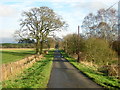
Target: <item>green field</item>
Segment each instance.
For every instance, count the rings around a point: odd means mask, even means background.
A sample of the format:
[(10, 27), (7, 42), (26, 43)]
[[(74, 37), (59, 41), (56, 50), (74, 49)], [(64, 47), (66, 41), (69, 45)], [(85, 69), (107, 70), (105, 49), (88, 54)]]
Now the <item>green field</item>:
[(35, 52), (33, 49), (4, 49), (0, 51), (0, 54), (2, 54), (2, 63), (5, 64), (3, 63), (8, 63), (12, 62), (25, 58), (25, 57), (36, 53)]
[(113, 77), (108, 76), (103, 73), (101, 73), (97, 71), (94, 70), (94, 67), (89, 67), (83, 64), (77, 62), (77, 60), (74, 60), (76, 59), (70, 57), (63, 51), (61, 52), (64, 57), (72, 64), (79, 70), (81, 71), (87, 76), (100, 85), (106, 88), (116, 89), (120, 88), (120, 80), (117, 79)]
[(33, 66), (25, 70), (24, 71), (24, 72), (19, 75), (15, 78), (11, 80), (9, 80), (3, 81), (2, 86), (3, 84), (3, 88), (46, 88), (49, 80), (51, 70), (52, 66), (53, 54), (54, 51), (49, 51), (49, 52), (46, 56), (45, 54), (45, 58), (39, 61), (38, 61), (34, 64), (33, 65)]

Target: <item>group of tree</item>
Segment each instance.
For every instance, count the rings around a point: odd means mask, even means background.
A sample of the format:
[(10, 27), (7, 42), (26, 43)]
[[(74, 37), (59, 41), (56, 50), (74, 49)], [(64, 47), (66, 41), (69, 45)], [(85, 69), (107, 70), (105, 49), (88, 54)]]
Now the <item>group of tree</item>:
[(116, 47), (116, 42), (118, 38), (118, 15), (116, 10), (114, 9), (107, 9), (109, 10), (102, 9), (98, 10), (97, 14), (89, 13), (84, 19), (82, 25), (82, 30), (84, 34), (83, 35), (71, 34), (64, 37), (63, 41), (55, 38), (51, 38), (47, 37), (49, 36), (51, 32), (61, 30), (62, 28), (67, 26), (65, 22), (63, 21), (61, 17), (56, 14), (53, 10), (47, 7), (40, 7), (38, 8), (33, 8), (28, 11), (22, 13), (23, 17), (23, 18), (20, 23), (21, 28), (15, 32), (15, 36), (19, 37), (19, 43), (24, 43), (24, 42), (28, 43), (32, 43), (31, 42), (35, 44), (36, 52), (36, 54), (42, 54), (42, 49), (45, 47), (49, 49), (50, 47), (54, 47), (58, 48), (59, 47), (63, 47), (65, 51), (69, 54), (77, 54), (78, 58), (78, 62), (80, 62), (81, 57), (84, 53), (84, 59), (89, 61), (90, 60), (96, 63), (100, 62), (106, 64), (108, 60), (112, 60), (112, 58), (116, 55), (112, 48), (117, 51), (119, 51), (119, 49), (114, 47)]
[(100, 38), (104, 39), (108, 42), (109, 42), (110, 47), (119, 53), (120, 51), (120, 43), (119, 34), (118, 30), (119, 32), (119, 27), (118, 20), (119, 20), (118, 11), (116, 9), (110, 8), (112, 9), (106, 9), (108, 10), (102, 9), (99, 10), (98, 9), (97, 14), (90, 13), (84, 18), (82, 26), (82, 29), (84, 33), (84, 36), (87, 38), (93, 37), (96, 38)]
[(20, 43), (35, 43), (34, 39), (30, 40), (32, 39), (21, 39), (17, 42)]
[(56, 14), (53, 10), (47, 7), (41, 7), (37, 8), (33, 8), (28, 11), (23, 12), (22, 15), (23, 17), (20, 22), (20, 29), (15, 32), (15, 37), (19, 39), (21, 38), (24, 39), (28, 38), (36, 40), (35, 41), (36, 54), (42, 54), (43, 44), (44, 43), (46, 43), (47, 39), (47, 38), (51, 32), (60, 30), (64, 27), (66, 27), (66, 24), (65, 23), (60, 16)]
[(117, 63), (114, 58), (117, 58), (117, 52), (119, 52), (120, 51), (120, 47), (118, 37), (118, 14), (116, 10), (115, 9), (111, 9), (105, 10), (106, 9), (101, 9), (97, 11), (97, 14), (89, 13), (84, 19), (82, 25), (82, 35), (72, 34), (66, 35), (64, 38), (63, 43), (63, 47), (66, 52), (71, 55), (72, 55), (76, 54), (78, 57), (78, 62), (80, 62), (82, 60), (88, 61), (101, 65), (105, 65), (112, 64), (112, 62), (116, 62)]
[(1, 45), (0, 43), (0, 48), (34, 48), (34, 44), (32, 43), (2, 43)]
[(87, 38), (92, 37), (104, 38), (104, 39), (109, 41), (113, 41), (118, 39), (118, 14), (116, 9), (112, 9), (104, 10), (106, 9), (101, 9), (97, 11), (97, 14), (89, 13), (84, 19), (82, 25), (82, 29), (84, 32), (84, 34)]
[(77, 54), (78, 58), (77, 56), (78, 63), (80, 59), (80, 54), (83, 50), (84, 48), (84, 44), (82, 36), (80, 36), (76, 34), (69, 34), (65, 36), (63, 42), (63, 49), (64, 49), (66, 53), (71, 54)]
[(102, 64), (106, 65), (107, 63), (107, 65), (114, 61), (113, 58), (117, 57), (117, 53), (113, 50), (110, 47), (109, 42), (105, 42), (107, 41), (105, 39), (97, 38), (91, 37), (93, 38), (85, 39), (84, 37), (80, 36), (79, 38), (77, 34), (69, 34), (65, 36), (63, 42), (63, 48), (67, 54), (68, 53), (70, 55), (77, 55), (77, 60), (78, 62), (85, 61), (92, 62), (99, 65), (104, 65)]
[[(17, 42), (19, 43), (1, 43), (0, 46), (2, 48), (35, 48), (35, 41), (32, 39), (33, 40), (29, 39), (21, 39)], [(43, 44), (43, 48), (46, 49), (54, 48), (56, 43), (56, 39), (55, 41), (54, 38), (50, 37), (49, 36)]]

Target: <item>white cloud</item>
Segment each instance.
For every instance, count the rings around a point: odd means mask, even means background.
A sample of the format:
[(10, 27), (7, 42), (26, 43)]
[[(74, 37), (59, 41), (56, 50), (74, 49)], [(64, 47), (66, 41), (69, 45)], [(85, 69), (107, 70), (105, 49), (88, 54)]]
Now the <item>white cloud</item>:
[(94, 10), (106, 7), (106, 5), (104, 3), (100, 2), (85, 2), (87, 3), (82, 3), (81, 7), (82, 5), (84, 9), (85, 8), (89, 8), (93, 10)]
[(14, 33), (13, 29), (3, 29), (5, 30), (0, 30), (0, 38), (12, 38), (13, 37), (13, 33)]
[(14, 33), (12, 29), (10, 33), (10, 29), (8, 30), (0, 30), (0, 43), (12, 43), (16, 42), (14, 37), (13, 34)]
[(72, 7), (77, 9), (78, 11), (87, 12), (87, 13), (90, 12), (94, 12), (102, 8), (108, 9), (107, 8), (111, 6), (109, 4), (109, 6), (102, 2), (98, 2), (100, 1), (96, 2), (84, 2), (76, 3), (72, 4)]
[(11, 7), (12, 6), (4, 5), (0, 5), (0, 17), (9, 16), (14, 16), (16, 13), (17, 12), (16, 9)]
[[(2, 26), (0, 30), (0, 38), (7, 38), (11, 37), (15, 30), (19, 28), (18, 20), (19, 20), (21, 16), (21, 12), (24, 10), (27, 10), (35, 6), (35, 3), (34, 6), (33, 5), (34, 2), (52, 2), (52, 5), (50, 5), (53, 9), (58, 10), (55, 12), (59, 14), (57, 15), (61, 15), (63, 18), (69, 25), (68, 31), (64, 31), (57, 33), (56, 34), (56, 35), (61, 37), (69, 33), (73, 33), (76, 32), (77, 34), (77, 26), (80, 25), (81, 25), (83, 18), (90, 12), (94, 12), (101, 8), (107, 8), (114, 4), (114, 3), (118, 1), (119, 0), (1, 0), (0, 9), (0, 21), (2, 17), (2, 22), (0, 22)], [(63, 5), (67, 5), (71, 8), (65, 8), (68, 7)], [(10, 2), (12, 3), (9, 3)], [(53, 6), (55, 7), (52, 7)]]
[(91, 2), (89, 1), (94, 2), (105, 2), (106, 3), (120, 1), (118, 0), (1, 0), (1, 2), (37, 2), (35, 1), (42, 2), (48, 2), (46, 1), (51, 2)]

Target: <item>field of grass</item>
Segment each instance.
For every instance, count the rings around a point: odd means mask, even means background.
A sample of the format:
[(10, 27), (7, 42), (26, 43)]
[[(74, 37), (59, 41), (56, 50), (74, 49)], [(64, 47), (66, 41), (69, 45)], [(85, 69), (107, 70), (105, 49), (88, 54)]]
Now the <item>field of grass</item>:
[(45, 54), (45, 58), (41, 60), (36, 62), (33, 66), (27, 69), (22, 73), (15, 78), (15, 79), (3, 81), (2, 86), (3, 84), (3, 88), (46, 88), (47, 86), (50, 75), (51, 70), (52, 66), (53, 55), (53, 51), (51, 50), (46, 56)]
[(120, 80), (116, 79), (117, 78), (107, 76), (103, 73), (98, 72), (96, 71), (91, 67), (86, 66), (86, 65), (79, 63), (74, 59), (70, 57), (63, 51), (61, 52), (64, 57), (73, 65), (79, 70), (81, 71), (87, 76), (100, 85), (106, 88), (116, 89), (120, 89)]
[(2, 62), (3, 64), (6, 63), (12, 62), (25, 58), (25, 57), (33, 54), (36, 52), (32, 49), (2, 49), (1, 51), (0, 49), (0, 54), (2, 54)]

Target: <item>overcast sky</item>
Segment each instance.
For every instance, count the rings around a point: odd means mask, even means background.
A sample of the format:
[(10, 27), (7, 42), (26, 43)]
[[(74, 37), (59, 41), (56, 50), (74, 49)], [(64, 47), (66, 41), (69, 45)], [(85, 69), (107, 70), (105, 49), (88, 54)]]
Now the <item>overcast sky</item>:
[[(22, 18), (21, 15), (22, 12), (25, 11), (29, 10), (30, 8), (37, 7), (46, 6), (54, 10), (58, 15), (62, 16), (62, 17), (69, 25), (68, 29), (58, 33), (55, 33), (57, 36), (62, 37), (67, 34), (72, 33), (77, 33), (77, 26), (80, 25), (80, 27), (84, 17), (91, 12), (94, 13), (101, 8), (105, 8), (106, 9), (108, 8), (119, 0), (0, 0), (0, 40), (1, 38), (0, 43), (2, 42), (7, 43), (11, 43), (15, 42), (14, 37), (13, 39), (13, 34), (15, 30), (19, 29), (19, 20)], [(117, 8), (117, 5), (115, 5), (114, 8)], [(82, 34), (82, 31), (81, 32)]]

